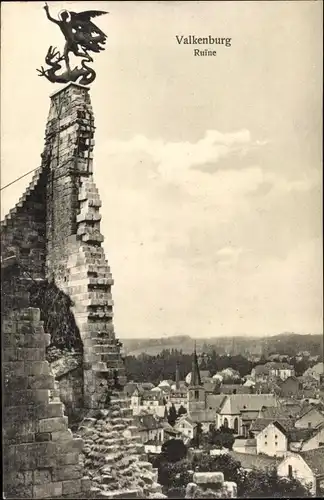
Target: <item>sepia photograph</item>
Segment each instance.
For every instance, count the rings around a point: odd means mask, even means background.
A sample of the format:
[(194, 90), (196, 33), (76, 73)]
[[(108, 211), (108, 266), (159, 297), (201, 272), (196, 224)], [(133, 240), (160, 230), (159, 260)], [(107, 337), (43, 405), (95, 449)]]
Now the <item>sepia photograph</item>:
[(322, 0), (106, 1), (55, 1), (2, 1), (1, 6), (1, 349), (2, 369), (2, 497), (8, 499), (73, 499), (324, 498), (323, 203), (322, 139), (323, 129), (323, 6)]

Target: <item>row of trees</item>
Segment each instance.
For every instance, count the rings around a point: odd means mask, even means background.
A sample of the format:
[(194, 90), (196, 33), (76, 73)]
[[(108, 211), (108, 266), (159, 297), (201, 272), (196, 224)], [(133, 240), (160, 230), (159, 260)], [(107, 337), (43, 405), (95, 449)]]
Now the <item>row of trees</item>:
[(211, 425), (207, 433), (203, 433), (201, 423), (198, 423), (195, 437), (191, 441), (190, 445), (195, 448), (203, 447), (204, 450), (208, 450), (212, 448), (218, 448), (220, 449), (225, 448), (229, 450), (232, 450), (235, 439), (234, 434), (234, 429), (224, 426), (222, 426), (217, 430), (214, 424)]
[[(155, 356), (151, 356), (144, 353), (138, 357), (134, 356), (125, 356), (125, 367), (128, 380), (133, 380), (137, 382), (145, 382), (149, 381), (156, 385), (163, 379), (175, 380), (175, 371), (178, 363), (180, 379), (184, 380), (187, 374), (191, 371), (192, 363), (192, 354), (185, 354), (180, 350), (172, 349), (168, 349)], [(250, 373), (254, 365), (241, 355), (229, 356), (216, 354), (215, 350), (210, 355), (203, 359), (200, 366), (200, 370), (208, 370), (213, 375), (222, 370), (230, 367), (238, 371), (242, 377)]]
[[(125, 367), (128, 380), (133, 380), (137, 382), (145, 382), (149, 381), (156, 385), (163, 379), (175, 380), (175, 372), (176, 366), (178, 363), (180, 379), (184, 380), (187, 374), (191, 371), (192, 363), (192, 355), (183, 353), (181, 350), (173, 349), (171, 350), (167, 349), (162, 351), (157, 355), (153, 356), (145, 354), (138, 356), (125, 356)], [(214, 349), (209, 354), (204, 356), (200, 365), (200, 370), (208, 370), (212, 375), (227, 368), (233, 368), (243, 377), (251, 373), (252, 368), (258, 364), (264, 364), (268, 361), (264, 356), (256, 363), (251, 362), (241, 355), (218, 355)], [(300, 360), (293, 358), (288, 361), (294, 366), (297, 376), (302, 375), (309, 366), (312, 366), (316, 362), (311, 362), (306, 359)], [(228, 381), (233, 383), (234, 381)]]
[(173, 427), (175, 424), (177, 419), (183, 415), (187, 413), (187, 412), (186, 408), (182, 405), (179, 407), (178, 412), (176, 409), (174, 405), (175, 404), (172, 404), (167, 414), (167, 419), (169, 424)]
[(170, 498), (184, 498), (187, 484), (192, 481), (193, 472), (210, 472), (215, 471), (223, 473), (225, 481), (234, 481), (237, 485), (239, 498), (289, 498), (306, 497), (310, 496), (307, 488), (302, 485), (299, 481), (293, 478), (285, 478), (279, 477), (275, 469), (245, 471), (241, 466), (240, 462), (234, 459), (228, 454), (224, 454), (212, 457), (206, 453), (197, 455), (188, 456), (187, 449), (183, 442), (180, 440), (173, 439), (164, 443), (162, 447), (162, 453), (156, 458), (151, 459), (153, 466), (158, 468), (158, 481), (163, 486), (164, 492)]

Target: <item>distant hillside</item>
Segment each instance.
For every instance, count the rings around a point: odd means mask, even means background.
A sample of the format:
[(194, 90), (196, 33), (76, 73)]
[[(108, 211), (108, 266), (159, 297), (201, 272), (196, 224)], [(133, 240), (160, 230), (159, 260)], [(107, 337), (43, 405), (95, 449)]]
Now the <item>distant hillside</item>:
[(144, 352), (150, 355), (156, 355), (165, 349), (174, 349), (181, 350), (185, 353), (192, 353), (195, 340), (197, 345), (197, 352), (208, 352), (214, 349), (220, 354), (229, 354), (256, 355), (276, 353), (285, 354), (292, 356), (296, 355), (300, 351), (309, 351), (311, 355), (315, 355), (322, 354), (322, 335), (302, 335), (291, 333), (283, 333), (278, 335), (264, 338), (256, 337), (229, 337), (205, 338), (195, 339), (189, 336), (178, 336), (166, 337), (155, 339), (140, 338), (134, 339), (122, 339), (126, 354), (137, 356)]

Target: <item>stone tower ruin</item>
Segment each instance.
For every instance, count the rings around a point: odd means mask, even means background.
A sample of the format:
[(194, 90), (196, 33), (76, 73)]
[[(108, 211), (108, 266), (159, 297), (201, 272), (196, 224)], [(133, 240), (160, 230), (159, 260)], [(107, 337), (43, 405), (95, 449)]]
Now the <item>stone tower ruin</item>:
[(157, 481), (157, 472), (146, 459), (146, 455), (133, 419), (129, 401), (121, 393), (126, 380), (120, 342), (116, 339), (113, 326), (112, 277), (102, 246), (103, 237), (100, 231), (100, 198), (93, 179), (94, 122), (88, 87), (71, 83), (52, 94), (41, 164), (36, 170), (29, 186), (19, 201), (1, 223), (1, 273), (3, 390), (4, 498), (165, 498)]
[[(1, 224), (2, 259), (14, 255), (21, 273), (31, 290), (31, 306), (39, 307), (55, 348), (55, 337), (51, 324), (60, 337), (61, 348), (66, 336), (66, 344), (74, 347), (74, 363), (70, 364), (66, 351), (56, 356), (53, 363), (57, 373), (57, 385), (61, 399), (72, 413), (79, 409), (101, 408), (111, 387), (122, 387), (125, 382), (124, 364), (121, 355), (121, 344), (115, 337), (113, 322), (113, 304), (111, 292), (113, 280), (102, 246), (104, 238), (100, 231), (100, 213), (101, 201), (93, 179), (94, 118), (88, 88), (74, 83), (70, 83), (52, 94), (45, 134), (45, 145), (40, 166), (35, 172), (30, 186)], [(73, 319), (69, 325), (61, 312), (65, 308), (69, 310)], [(46, 315), (50, 315), (52, 306), (57, 308), (50, 321)], [(8, 293), (4, 290), (4, 302), (8, 301)], [(39, 303), (47, 297), (46, 307)]]

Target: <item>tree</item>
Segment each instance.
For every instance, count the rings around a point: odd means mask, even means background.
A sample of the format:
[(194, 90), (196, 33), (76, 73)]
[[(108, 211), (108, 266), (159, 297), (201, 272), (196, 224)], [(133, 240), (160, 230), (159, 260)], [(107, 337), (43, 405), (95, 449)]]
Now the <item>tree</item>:
[[(253, 470), (248, 472), (242, 469), (241, 463), (233, 458), (227, 453), (216, 456), (211, 456), (205, 453), (195, 454), (189, 460), (185, 456), (186, 448), (181, 440), (169, 440), (162, 447), (162, 453), (155, 461), (153, 465), (158, 468), (159, 473), (158, 477), (158, 481), (164, 488), (164, 492), (170, 498), (185, 498), (185, 489), (188, 483), (192, 481), (192, 471), (199, 472), (211, 472), (215, 471), (223, 473), (225, 481), (232, 481), (237, 484), (238, 492), (238, 498), (285, 498), (310, 497), (309, 489), (301, 484), (297, 479), (286, 478), (278, 476), (276, 469), (270, 470)], [(211, 497), (206, 491), (204, 498), (215, 498), (214, 492), (210, 492)], [(222, 497), (221, 492), (216, 492), (216, 497)]]
[(288, 498), (309, 497), (310, 495), (309, 489), (301, 484), (296, 478), (287, 478), (278, 476), (276, 469), (275, 469), (265, 471), (255, 470), (242, 474), (237, 484), (238, 486), (238, 496), (242, 498), (264, 498), (268, 497), (277, 498)]
[(178, 417), (180, 417), (185, 414), (187, 414), (187, 412), (186, 408), (182, 405), (181, 405), (178, 410)]
[(190, 445), (196, 448), (200, 448), (199, 447), (201, 443), (203, 431), (202, 430), (202, 424), (199, 422), (198, 421), (196, 429), (196, 434), (195, 436), (191, 441)]
[(181, 439), (171, 439), (163, 443), (161, 450), (161, 457), (162, 461), (172, 462), (176, 462), (186, 457), (187, 453), (187, 449), (185, 445)]
[(184, 498), (185, 490), (187, 484), (192, 480), (192, 476), (189, 472), (191, 465), (187, 459), (183, 459), (175, 463), (170, 463), (166, 461), (162, 460), (158, 469), (158, 481), (163, 487), (169, 498)]
[(291, 363), (294, 367), (295, 371), (295, 374), (298, 378), (298, 376), (302, 376), (307, 369), (309, 368), (310, 364), (308, 360), (304, 358), (300, 360), (297, 361), (294, 357), (291, 361)]
[(233, 481), (237, 483), (240, 479), (241, 471), (242, 471), (240, 462), (234, 459), (229, 455), (229, 454), (225, 453), (220, 455), (215, 456), (211, 456), (206, 454), (199, 456), (193, 456), (192, 463), (193, 470), (197, 472), (213, 472), (215, 471), (223, 473), (225, 481)]
[(168, 421), (168, 422), (172, 427), (174, 426), (178, 416), (174, 405), (173, 403), (169, 410)]
[(235, 439), (234, 436), (234, 430), (224, 426), (221, 426), (220, 429), (216, 430), (215, 427), (209, 429), (208, 440), (210, 444), (220, 448), (226, 448), (232, 450)]

